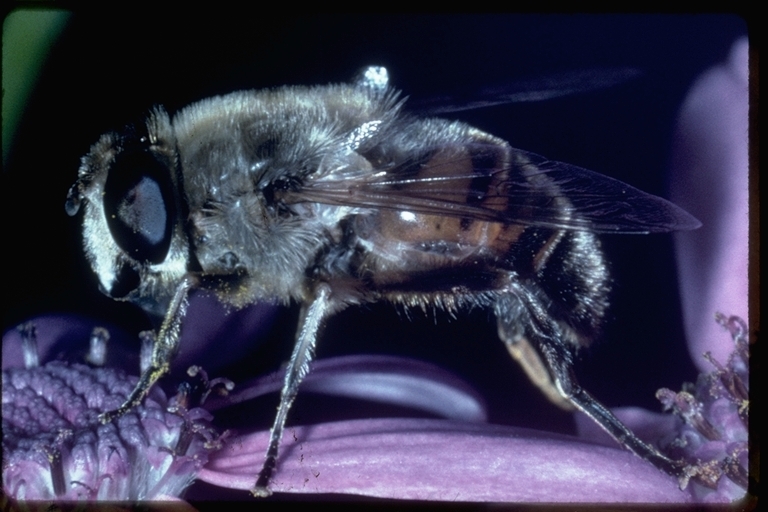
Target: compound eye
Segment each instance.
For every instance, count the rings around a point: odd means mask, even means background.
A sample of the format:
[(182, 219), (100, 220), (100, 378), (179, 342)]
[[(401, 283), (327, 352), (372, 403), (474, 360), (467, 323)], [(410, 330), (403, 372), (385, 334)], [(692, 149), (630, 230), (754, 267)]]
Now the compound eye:
[(160, 263), (166, 258), (170, 245), (175, 214), (173, 195), (173, 185), (170, 177), (171, 169), (147, 149), (125, 150), (117, 155), (110, 168), (104, 190), (104, 208), (110, 230), (115, 241), (122, 250), (135, 260), (141, 262)]

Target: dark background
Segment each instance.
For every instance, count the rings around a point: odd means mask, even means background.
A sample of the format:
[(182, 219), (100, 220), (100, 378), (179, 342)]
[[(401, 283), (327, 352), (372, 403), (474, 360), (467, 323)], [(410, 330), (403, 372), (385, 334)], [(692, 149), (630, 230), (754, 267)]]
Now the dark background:
[[(612, 88), (542, 102), (520, 103), (449, 114), (509, 141), (514, 146), (609, 175), (664, 197), (676, 114), (689, 85), (703, 70), (725, 59), (733, 41), (747, 31), (743, 22), (733, 16), (603, 16), (565, 15), (359, 16), (255, 17), (245, 12), (166, 16), (136, 11), (108, 15), (76, 12), (53, 51), (30, 100), (4, 174), (6, 271), (4, 331), (35, 315), (71, 312), (134, 334), (151, 326), (139, 310), (101, 296), (81, 249), (79, 220), (66, 217), (63, 204), (82, 157), (103, 132), (120, 128), (158, 103), (172, 112), (196, 100), (241, 89), (347, 81), (362, 65), (381, 64), (389, 69), (392, 84), (414, 98), (430, 98), (456, 92), (471, 98), (482, 87), (584, 69), (633, 67), (643, 72), (641, 77)], [(578, 371), (583, 385), (609, 406), (634, 405), (659, 409), (653, 393), (661, 386), (679, 389), (682, 381), (696, 378), (685, 350), (671, 235), (602, 237), (615, 277), (615, 291), (602, 338), (580, 356)], [(487, 400), (493, 422), (570, 432), (570, 418), (548, 404), (528, 383), (496, 338), (495, 322), (487, 311), (475, 311), (457, 320), (413, 314), (411, 321), (386, 304), (350, 309), (331, 320), (318, 346), (318, 358), (343, 353), (399, 353), (430, 361), (463, 375)], [(295, 307), (278, 311), (275, 324), (260, 341), (244, 333), (238, 344), (256, 351), (243, 357), (244, 367), (224, 370), (227, 376), (254, 375), (275, 369), (289, 354), (298, 311)], [(303, 407), (293, 415), (297, 423), (310, 416)], [(359, 404), (346, 404), (350, 416), (359, 416)], [(332, 419), (344, 417), (335, 408)]]

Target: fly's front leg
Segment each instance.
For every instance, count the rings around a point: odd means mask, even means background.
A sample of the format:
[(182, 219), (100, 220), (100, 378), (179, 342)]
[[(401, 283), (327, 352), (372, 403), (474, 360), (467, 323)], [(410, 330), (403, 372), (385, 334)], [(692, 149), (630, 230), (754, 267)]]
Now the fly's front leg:
[(189, 291), (197, 284), (197, 280), (194, 276), (188, 275), (180, 283), (175, 292), (156, 338), (149, 367), (143, 370), (138, 383), (123, 404), (117, 409), (103, 413), (99, 416), (99, 420), (105, 424), (123, 415), (141, 403), (144, 398), (157, 380), (169, 371), (171, 361), (176, 352), (180, 335), (181, 323), (186, 313), (188, 302)]
[(324, 284), (319, 286), (316, 291), (314, 300), (310, 304), (302, 306), (296, 341), (285, 375), (277, 414), (271, 430), (269, 443), (264, 463), (254, 487), (251, 491), (255, 497), (265, 497), (270, 496), (269, 483), (276, 467), (279, 446), (283, 433), (288, 412), (297, 394), (300, 383), (309, 371), (309, 365), (313, 358), (318, 332), (325, 318), (330, 314), (332, 304), (330, 287)]

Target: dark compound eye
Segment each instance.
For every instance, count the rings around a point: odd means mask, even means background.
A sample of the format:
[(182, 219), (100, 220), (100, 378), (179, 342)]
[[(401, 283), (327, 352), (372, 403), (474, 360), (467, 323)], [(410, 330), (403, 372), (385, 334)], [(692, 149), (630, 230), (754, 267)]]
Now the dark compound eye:
[(147, 149), (129, 149), (118, 154), (110, 169), (104, 191), (104, 207), (109, 228), (118, 246), (136, 261), (158, 263), (164, 260), (170, 247), (172, 227), (176, 216), (173, 197), (173, 186), (170, 175), (171, 169)]

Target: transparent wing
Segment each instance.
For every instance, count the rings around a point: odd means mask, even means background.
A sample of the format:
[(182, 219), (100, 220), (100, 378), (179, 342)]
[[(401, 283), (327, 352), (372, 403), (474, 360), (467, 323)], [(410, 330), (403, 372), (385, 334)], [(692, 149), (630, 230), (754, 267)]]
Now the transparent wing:
[(409, 100), (409, 110), (420, 114), (438, 115), (505, 104), (541, 101), (609, 88), (629, 81), (641, 76), (641, 72), (634, 68), (598, 68), (569, 71), (536, 78), (521, 79), (498, 85), (463, 91), (456, 91), (450, 94), (432, 97), (425, 99), (416, 98)]
[[(456, 160), (464, 158), (465, 162), (459, 165), (450, 158), (440, 159), (440, 164), (424, 164), (425, 158), (411, 158), (383, 169), (340, 173), (334, 177), (306, 181), (298, 191), (291, 193), (289, 202), (310, 202), (366, 208), (385, 208), (427, 214), (463, 217), (485, 221), (607, 233), (635, 234), (693, 229), (701, 225), (699, 221), (681, 208), (664, 199), (641, 191), (625, 183), (573, 165), (549, 160), (534, 154), (511, 148), (510, 163), (502, 167), (477, 165), (482, 159), (475, 158), (470, 166), (466, 165), (466, 145), (457, 153)], [(471, 144), (475, 156), (482, 150), (482, 143)]]

